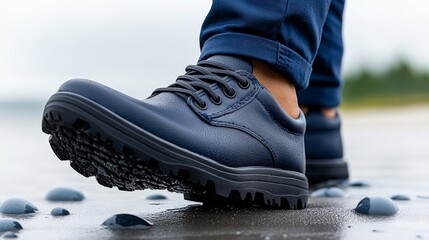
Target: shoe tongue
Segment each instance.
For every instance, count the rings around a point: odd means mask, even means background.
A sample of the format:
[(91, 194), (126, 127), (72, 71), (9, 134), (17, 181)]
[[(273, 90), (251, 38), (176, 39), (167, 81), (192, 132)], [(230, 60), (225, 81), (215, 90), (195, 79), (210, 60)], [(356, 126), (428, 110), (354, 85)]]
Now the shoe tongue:
[(253, 68), (251, 62), (244, 59), (238, 57), (222, 55), (214, 55), (216, 56), (209, 57), (207, 60), (218, 62), (223, 64), (227, 66), (236, 71), (239, 70), (243, 70), (248, 72), (251, 73), (253, 72)]

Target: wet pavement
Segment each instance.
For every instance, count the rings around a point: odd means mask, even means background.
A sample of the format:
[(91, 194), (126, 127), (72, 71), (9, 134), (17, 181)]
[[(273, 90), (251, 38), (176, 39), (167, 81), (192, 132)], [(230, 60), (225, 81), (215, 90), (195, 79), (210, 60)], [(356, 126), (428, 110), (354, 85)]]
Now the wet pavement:
[[(0, 204), (14, 197), (26, 199), (38, 207), (39, 212), (20, 215), (0, 214), (0, 219), (11, 219), (19, 222), (24, 229), (17, 231), (18, 239), (429, 239), (429, 196), (429, 178), (429, 106), (420, 106), (401, 109), (355, 111), (344, 113), (344, 132), (345, 152), (350, 165), (352, 182), (362, 181), (353, 187), (338, 186), (346, 193), (344, 197), (311, 197), (307, 209), (296, 211), (209, 207), (183, 200), (182, 195), (161, 191), (122, 192), (116, 189), (108, 189), (97, 184), (95, 179), (82, 177), (69, 167), (68, 163), (59, 161), (51, 151), (47, 141), (48, 137), (40, 131), (40, 116), (28, 114), (16, 115), (0, 112), (0, 144), (2, 155), (0, 159)], [(392, 200), (400, 211), (392, 216), (374, 216), (359, 214), (354, 211), (359, 202), (366, 197), (378, 196), (388, 198), (400, 194), (410, 197), (409, 201)], [(143, 229), (111, 228), (101, 225), (104, 221), (117, 214), (131, 214), (148, 221), (154, 225)], [(65, 187), (79, 190), (86, 196), (82, 201), (46, 201), (47, 192), (58, 187)], [(62, 216), (51, 216), (51, 210), (57, 206), (69, 210), (70, 215)], [(163, 200), (149, 197), (159, 193), (168, 198)]]

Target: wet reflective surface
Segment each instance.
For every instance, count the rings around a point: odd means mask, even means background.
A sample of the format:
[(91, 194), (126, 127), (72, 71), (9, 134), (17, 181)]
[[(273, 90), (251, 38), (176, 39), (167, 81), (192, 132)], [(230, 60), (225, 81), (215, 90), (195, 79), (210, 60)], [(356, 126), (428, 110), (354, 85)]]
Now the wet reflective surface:
[[(35, 214), (15, 215), (0, 214), (0, 219), (11, 218), (21, 223), (24, 229), (18, 232), (19, 239), (64, 239), (275, 239), (386, 239), (429, 239), (429, 198), (423, 198), (429, 195), (429, 152), (427, 146), (427, 136), (429, 136), (429, 107), (423, 109), (397, 110), (369, 112), (344, 113), (344, 137), (345, 151), (351, 170), (351, 181), (360, 180), (371, 184), (365, 187), (348, 187), (340, 186), (347, 194), (347, 198), (310, 198), (307, 209), (296, 211), (204, 207), (199, 204), (183, 200), (183, 196), (165, 191), (146, 191), (124, 192), (99, 186), (94, 178), (83, 178), (71, 168), (68, 163), (59, 161), (51, 151), (45, 135), (40, 132), (40, 116), (28, 117), (0, 117), (2, 155), (0, 159), (0, 203), (13, 196), (21, 196), (38, 206), (39, 212)], [(380, 196), (388, 198), (398, 193), (405, 194), (410, 197), (411, 201), (394, 201), (400, 210), (395, 216), (382, 217), (359, 214), (354, 211), (359, 201), (368, 196)], [(60, 206), (70, 211), (71, 215), (64, 217), (52, 217), (49, 212), (60, 203), (45, 200), (46, 193), (58, 186), (62, 186), (76, 189), (85, 194), (85, 201), (71, 202), (61, 202)], [(111, 229), (100, 225), (108, 218), (119, 213), (129, 213), (155, 223), (152, 227), (142, 230), (131, 230)], [(161, 194), (166, 196), (167, 200), (155, 201), (145, 199), (152, 194)]]

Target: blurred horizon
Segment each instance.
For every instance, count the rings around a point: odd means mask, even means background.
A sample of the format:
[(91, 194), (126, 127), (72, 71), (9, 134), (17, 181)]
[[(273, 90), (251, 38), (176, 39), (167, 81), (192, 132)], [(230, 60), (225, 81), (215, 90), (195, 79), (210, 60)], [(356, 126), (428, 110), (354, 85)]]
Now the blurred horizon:
[[(65, 81), (72, 78), (86, 78), (98, 81), (138, 98), (145, 98), (157, 87), (169, 85), (183, 72), (186, 65), (195, 63), (199, 55), (199, 47), (198, 36), (201, 24), (210, 7), (211, 0), (151, 0), (143, 1), (131, 0), (125, 1), (101, 0), (85, 1), (81, 0), (67, 1), (43, 0), (39, 1), (21, 0), (1, 0), (0, 5), (0, 70), (0, 109), (13, 108), (13, 104), (23, 105), (27, 102), (37, 105), (46, 100)], [(363, 72), (370, 72), (375, 76), (391, 70), (401, 62), (405, 62), (415, 72), (426, 72), (429, 67), (429, 31), (425, 30), (422, 23), (429, 22), (429, 15), (425, 13), (429, 7), (429, 1), (415, 0), (408, 2), (396, 0), (381, 0), (377, 1), (363, 0), (361, 1), (347, 1), (344, 19), (344, 32), (345, 50), (343, 76), (348, 80), (359, 75)]]

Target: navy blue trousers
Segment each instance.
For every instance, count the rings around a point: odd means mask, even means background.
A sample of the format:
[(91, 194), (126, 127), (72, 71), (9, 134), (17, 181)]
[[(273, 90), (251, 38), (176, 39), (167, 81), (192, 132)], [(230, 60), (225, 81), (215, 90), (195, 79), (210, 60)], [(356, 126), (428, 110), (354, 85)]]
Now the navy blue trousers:
[(200, 36), (201, 54), (200, 59), (205, 59), (211, 56), (220, 54), (237, 56), (254, 59), (265, 62), (294, 82), (298, 90), (299, 104), (308, 106), (321, 107), (334, 107), (339, 105), (341, 101), (341, 65), (343, 52), (342, 31), (342, 19), (345, 0), (213, 0), (212, 6), (203, 24)]

